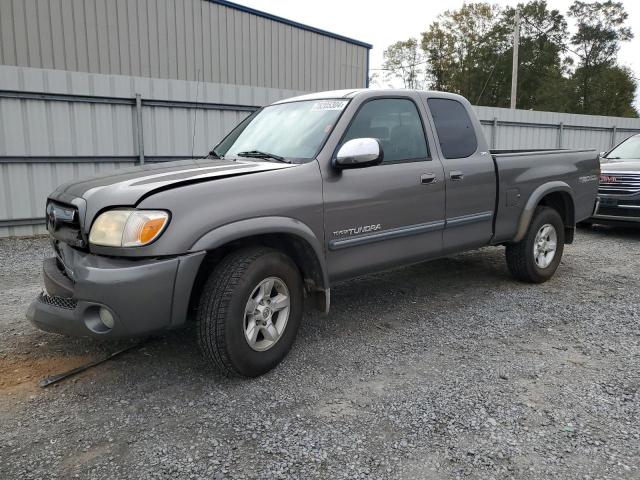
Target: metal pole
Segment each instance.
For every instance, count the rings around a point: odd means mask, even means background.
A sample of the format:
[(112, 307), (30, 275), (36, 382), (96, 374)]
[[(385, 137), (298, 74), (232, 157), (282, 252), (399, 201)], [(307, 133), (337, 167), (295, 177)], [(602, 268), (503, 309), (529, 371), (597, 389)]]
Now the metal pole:
[(518, 63), (519, 40), (520, 34), (520, 14), (518, 10), (516, 10), (514, 21), (513, 40), (513, 47), (512, 70), (511, 92), (510, 107), (512, 109), (516, 109), (517, 91)]
[(558, 148), (561, 149), (563, 148), (563, 139), (564, 123), (562, 122), (559, 123), (558, 134)]
[(491, 149), (496, 149), (498, 123), (498, 121), (497, 116), (493, 118), (491, 133)]
[(615, 124), (612, 128), (610, 144), (610, 147), (613, 148), (616, 144), (617, 131), (617, 127)]
[(139, 162), (140, 166), (144, 164), (144, 146), (143, 127), (142, 104), (141, 94), (135, 94), (136, 121), (137, 141), (137, 150)]

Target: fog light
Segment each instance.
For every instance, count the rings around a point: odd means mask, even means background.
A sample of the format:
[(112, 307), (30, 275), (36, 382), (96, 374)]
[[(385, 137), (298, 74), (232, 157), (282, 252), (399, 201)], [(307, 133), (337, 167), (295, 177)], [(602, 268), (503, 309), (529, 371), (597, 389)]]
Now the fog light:
[(112, 329), (114, 325), (114, 318), (111, 312), (107, 309), (103, 307), (102, 306), (99, 310), (99, 317), (104, 326), (108, 328), (108, 329)]

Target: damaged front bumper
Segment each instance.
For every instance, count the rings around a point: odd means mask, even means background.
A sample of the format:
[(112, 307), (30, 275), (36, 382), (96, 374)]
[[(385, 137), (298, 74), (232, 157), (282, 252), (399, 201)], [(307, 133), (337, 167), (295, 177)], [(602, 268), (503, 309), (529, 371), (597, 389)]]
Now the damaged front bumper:
[(186, 320), (192, 288), (205, 252), (199, 252), (166, 258), (141, 259), (104, 257), (75, 249), (63, 243), (56, 243), (57, 257), (44, 260), (43, 273), (46, 292), (42, 292), (31, 304), (27, 312), (27, 318), (41, 330), (74, 336), (85, 336), (117, 338), (141, 336), (182, 325)]

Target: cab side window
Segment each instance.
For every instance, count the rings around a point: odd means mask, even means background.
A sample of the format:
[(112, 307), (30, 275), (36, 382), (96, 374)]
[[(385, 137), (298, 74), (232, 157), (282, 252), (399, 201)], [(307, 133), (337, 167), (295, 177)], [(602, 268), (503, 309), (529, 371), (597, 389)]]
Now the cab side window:
[(429, 158), (428, 148), (418, 110), (412, 101), (405, 99), (389, 99), (372, 100), (364, 104), (357, 113), (350, 125), (343, 139), (342, 144), (352, 139), (361, 138), (375, 138), (380, 140), (382, 144), (384, 155), (383, 163), (395, 163), (409, 161), (425, 160)]
[(446, 159), (465, 158), (475, 153), (478, 145), (474, 127), (470, 118), (464, 106), (459, 102), (455, 100), (439, 98), (429, 98), (427, 102), (433, 118), (442, 152)]

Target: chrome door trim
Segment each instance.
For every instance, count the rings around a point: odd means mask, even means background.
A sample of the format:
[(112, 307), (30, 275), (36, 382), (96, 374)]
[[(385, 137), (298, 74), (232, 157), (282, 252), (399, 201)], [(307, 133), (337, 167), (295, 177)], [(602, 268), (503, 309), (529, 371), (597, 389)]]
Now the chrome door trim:
[(446, 227), (453, 226), (458, 226), (465, 225), (491, 219), (493, 218), (494, 213), (492, 210), (483, 212), (454, 217), (446, 219)]
[(362, 235), (341, 239), (334, 239), (329, 242), (329, 249), (333, 251), (350, 247), (363, 245), (381, 241), (420, 234), (443, 229), (445, 225), (445, 221), (434, 221), (421, 224), (416, 224), (404, 227), (394, 228), (371, 234)]

